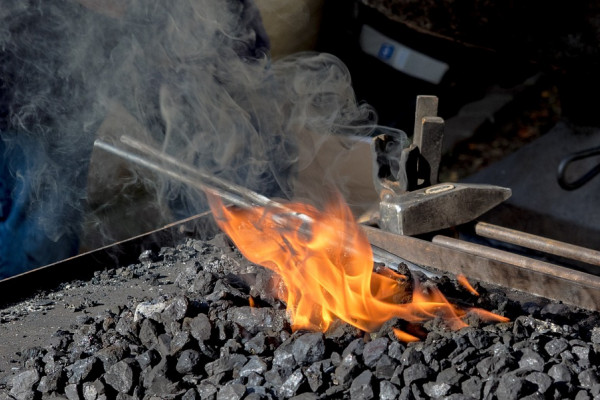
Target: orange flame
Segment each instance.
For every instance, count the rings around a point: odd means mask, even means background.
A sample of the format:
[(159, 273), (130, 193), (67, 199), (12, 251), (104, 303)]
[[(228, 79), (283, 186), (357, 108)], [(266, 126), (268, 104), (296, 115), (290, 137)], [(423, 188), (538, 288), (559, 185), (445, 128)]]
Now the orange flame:
[(462, 274), (458, 274), (456, 277), (459, 284), (463, 286), (465, 289), (471, 293), (476, 296), (479, 296), (479, 294), (473, 287), (469, 282), (466, 277)]
[[(411, 322), (422, 322), (442, 314), (451, 328), (458, 329), (467, 325), (461, 319), (467, 312), (454, 306), (434, 287), (423, 291), (417, 286), (412, 295), (412, 303), (396, 304), (393, 299), (404, 292), (403, 276), (395, 273), (381, 274), (373, 273), (373, 257), (371, 247), (366, 237), (356, 222), (350, 210), (340, 198), (329, 204), (322, 213), (310, 205), (299, 203), (288, 203), (285, 208), (309, 217), (312, 222), (308, 225), (299, 218), (286, 218), (279, 209), (260, 207), (249, 209), (236, 209), (226, 208), (219, 197), (208, 193), (209, 204), (219, 226), (232, 240), (247, 259), (272, 270), (280, 276), (286, 288), (285, 298), (293, 329), (305, 329), (326, 331), (333, 320), (338, 318), (364, 331), (371, 332), (376, 330), (385, 322), (395, 317)], [(408, 341), (417, 339), (396, 329), (395, 333), (400, 340)]]

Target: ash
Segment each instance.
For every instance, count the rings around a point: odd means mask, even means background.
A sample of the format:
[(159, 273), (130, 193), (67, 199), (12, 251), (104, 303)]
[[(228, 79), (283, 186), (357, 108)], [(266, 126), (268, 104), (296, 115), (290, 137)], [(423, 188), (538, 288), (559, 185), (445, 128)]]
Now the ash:
[[(284, 304), (273, 295), (280, 282), (268, 271), (245, 260), (222, 235), (208, 242), (188, 240), (176, 248), (163, 248), (159, 253), (143, 252), (138, 264), (98, 272), (90, 282), (73, 282), (0, 312), (0, 328), (23, 325), (31, 316), (59, 308), (69, 316), (69, 327), (56, 329), (34, 346), (13, 346), (13, 368), (0, 372), (0, 399), (219, 399), (324, 399), (339, 398), (362, 399), (588, 399), (600, 397), (600, 315), (541, 299), (475, 284), (481, 296), (475, 297), (459, 287), (454, 279), (444, 277), (426, 282), (437, 286), (455, 304), (480, 307), (510, 317), (511, 323), (484, 324), (475, 316), (468, 317), (469, 327), (454, 332), (436, 318), (420, 326), (397, 320), (388, 321), (378, 332), (367, 334), (339, 321), (325, 333), (300, 331), (292, 332)], [(405, 344), (393, 337), (392, 326), (422, 337), (420, 342)], [(98, 299), (93, 293), (109, 293), (99, 289), (114, 290), (112, 298)], [(9, 339), (7, 331), (2, 329), (3, 342)], [(68, 295), (78, 290), (79, 296)]]

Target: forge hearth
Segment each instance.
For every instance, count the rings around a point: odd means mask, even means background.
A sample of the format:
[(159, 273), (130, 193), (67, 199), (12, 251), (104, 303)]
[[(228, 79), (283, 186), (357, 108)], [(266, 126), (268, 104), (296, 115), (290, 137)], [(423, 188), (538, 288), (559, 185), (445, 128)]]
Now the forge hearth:
[[(598, 314), (541, 299), (476, 283), (479, 298), (471, 294), (450, 277), (428, 279), (426, 284), (436, 286), (453, 302), (466, 306), (477, 306), (511, 318), (510, 323), (482, 323), (474, 314), (468, 318), (469, 327), (454, 332), (438, 317), (420, 325), (392, 319), (376, 332), (366, 333), (338, 320), (327, 332), (292, 331), (284, 304), (272, 295), (280, 282), (271, 272), (244, 259), (222, 234), (208, 242), (189, 239), (177, 247), (144, 252), (137, 263), (119, 269), (108, 266), (88, 281), (73, 281), (1, 310), (0, 399), (66, 398), (100, 399), (104, 398), (253, 399), (299, 398), (406, 399), (446, 398), (451, 399), (489, 398), (494, 399), (590, 398), (600, 395), (600, 319)], [(407, 344), (399, 341), (391, 331), (394, 326), (421, 337), (421, 341)]]

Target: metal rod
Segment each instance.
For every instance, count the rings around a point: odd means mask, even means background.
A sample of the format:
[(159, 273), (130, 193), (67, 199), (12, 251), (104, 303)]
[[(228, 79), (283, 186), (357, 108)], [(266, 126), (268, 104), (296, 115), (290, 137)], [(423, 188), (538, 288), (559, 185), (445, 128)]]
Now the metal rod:
[(535, 235), (483, 222), (478, 222), (475, 226), (475, 234), (491, 239), (502, 241), (527, 248), (570, 259), (579, 261), (596, 266), (600, 266), (600, 251), (590, 249)]
[(464, 241), (441, 235), (437, 235), (433, 237), (432, 242), (446, 247), (455, 249), (479, 256), (509, 264), (522, 268), (546, 274), (551, 274), (559, 278), (571, 280), (578, 280), (582, 275), (577, 273), (571, 269), (550, 263), (519, 255), (505, 251), (473, 243)]
[[(98, 147), (131, 162), (167, 176), (197, 189), (214, 193), (232, 204), (246, 209), (258, 206), (267, 207), (278, 210), (278, 214), (273, 215), (272, 220), (283, 227), (293, 226), (309, 236), (314, 222), (313, 218), (305, 214), (297, 212), (282, 204), (243, 187), (202, 172), (163, 153), (145, 144), (128, 137), (121, 137), (122, 142), (150, 156), (170, 164), (169, 166), (160, 164), (127, 151), (97, 139), (94, 144)], [(428, 274), (432, 273), (409, 261), (376, 246), (371, 246), (375, 258), (393, 263), (404, 263), (412, 270), (418, 271)], [(302, 223), (299, 228), (297, 224), (290, 225), (291, 219), (300, 219)]]
[(594, 275), (549, 264), (530, 263), (524, 262), (519, 266), (486, 257), (486, 255), (478, 255), (440, 244), (408, 236), (400, 235), (365, 226), (363, 230), (371, 243), (393, 253), (401, 252), (402, 257), (420, 265), (435, 268), (445, 272), (457, 274), (461, 273), (470, 278), (544, 297), (591, 310), (600, 311), (600, 277)]

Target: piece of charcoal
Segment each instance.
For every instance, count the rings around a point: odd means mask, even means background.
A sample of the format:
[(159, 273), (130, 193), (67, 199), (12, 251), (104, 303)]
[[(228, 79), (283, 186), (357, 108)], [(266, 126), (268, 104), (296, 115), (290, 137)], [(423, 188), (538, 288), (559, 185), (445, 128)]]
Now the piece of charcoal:
[(95, 355), (103, 364), (105, 369), (118, 362), (123, 358), (126, 352), (126, 347), (124, 343), (119, 343), (112, 345), (110, 345), (102, 349), (95, 353)]
[(12, 387), (10, 391), (11, 395), (18, 399), (34, 399), (35, 394), (34, 390), (34, 386), (39, 382), (40, 378), (39, 372), (35, 369), (28, 369), (14, 376), (12, 380)]
[(556, 364), (551, 367), (548, 371), (548, 375), (556, 382), (566, 382), (566, 383), (570, 382), (572, 378), (570, 370), (564, 364), (560, 363), (561, 364)]
[(475, 348), (480, 350), (488, 347), (492, 344), (493, 340), (493, 335), (489, 332), (473, 329), (469, 329), (467, 336), (470, 342)]
[(385, 354), (383, 354), (377, 361), (375, 367), (375, 371), (374, 375), (379, 379), (386, 379), (388, 380), (392, 378), (397, 367), (398, 367), (398, 363), (394, 360)]
[(580, 367), (585, 369), (589, 367), (592, 361), (591, 359), (592, 349), (584, 343), (583, 345), (575, 345), (571, 347), (571, 352), (577, 356), (577, 362)]
[(216, 396), (216, 400), (238, 400), (242, 399), (246, 392), (246, 386), (242, 384), (236, 383), (229, 383), (220, 388)]
[(433, 372), (428, 366), (421, 363), (417, 363), (409, 366), (404, 369), (403, 374), (403, 379), (406, 386), (410, 385), (415, 382), (421, 382), (427, 380), (432, 376)]
[(317, 392), (322, 386), (324, 382), (323, 371), (323, 366), (326, 361), (317, 361), (305, 370), (304, 374), (310, 387), (313, 392)]
[(438, 398), (445, 397), (451, 389), (451, 385), (447, 383), (443, 382), (428, 382), (423, 385), (423, 389), (426, 394), (432, 398)]
[(208, 317), (204, 314), (201, 313), (196, 316), (192, 318), (185, 318), (183, 322), (183, 329), (188, 330), (193, 337), (200, 342), (208, 341), (211, 337), (212, 333), (212, 325)]
[(372, 372), (368, 370), (365, 370), (354, 379), (350, 387), (350, 395), (351, 399), (362, 400), (369, 400), (375, 398), (375, 393), (373, 387), (374, 378)]
[(526, 395), (531, 394), (533, 391), (529, 382), (522, 378), (513, 374), (509, 373), (504, 375), (501, 377), (496, 390), (496, 395), (499, 400), (516, 400), (520, 399)]
[(587, 390), (583, 389), (579, 391), (578, 391), (575, 397), (574, 396), (574, 400), (592, 400), (592, 398), (588, 392)]
[(104, 375), (104, 381), (118, 392), (127, 393), (132, 389), (137, 380), (137, 370), (138, 366), (136, 361), (132, 358), (120, 361), (109, 368)]
[(421, 352), (417, 350), (415, 346), (408, 346), (402, 354), (400, 358), (401, 363), (406, 366), (410, 366), (416, 364), (425, 362), (423, 356)]
[(278, 368), (287, 373), (291, 373), (291, 371), (295, 369), (297, 365), (296, 360), (293, 353), (293, 340), (290, 338), (284, 342), (274, 351), (273, 358), (273, 366)]
[(260, 357), (256, 356), (250, 356), (248, 362), (244, 366), (240, 368), (239, 373), (240, 377), (247, 377), (253, 373), (260, 375), (262, 375), (267, 371), (268, 367), (266, 363)]
[(208, 375), (216, 375), (222, 373), (239, 371), (247, 362), (248, 358), (241, 354), (235, 354), (231, 354), (225, 355), (212, 362), (205, 364), (205, 370)]
[(165, 309), (160, 313), (162, 321), (181, 321), (185, 316), (188, 310), (189, 302), (188, 298), (184, 296), (176, 296), (166, 302)]
[(94, 400), (100, 397), (105, 394), (105, 387), (104, 383), (100, 380), (96, 380), (96, 381), (84, 383), (82, 387), (82, 394), (85, 400), (90, 399)]
[(544, 371), (545, 362), (542, 356), (541, 356), (536, 352), (531, 349), (527, 348), (522, 350), (522, 354), (518, 362), (519, 367), (525, 369), (536, 371)]
[(160, 330), (159, 324), (152, 320), (148, 319), (144, 319), (141, 324), (139, 334), (139, 338), (141, 342), (145, 347), (150, 348), (157, 346), (158, 342), (158, 338)]
[(307, 333), (299, 335), (293, 342), (291, 349), (295, 360), (298, 365), (307, 365), (319, 360), (322, 359), (325, 352), (325, 343), (323, 334), (319, 332), (312, 333)]
[(341, 361), (338, 367), (336, 367), (334, 375), (336, 380), (339, 385), (344, 386), (348, 384), (352, 380), (354, 372), (358, 370), (359, 364), (358, 360), (354, 354), (347, 354)]
[(218, 388), (214, 385), (208, 382), (204, 381), (202, 381), (196, 388), (201, 400), (213, 399), (217, 396)]
[(135, 357), (138, 364), (142, 370), (150, 366), (151, 367), (155, 366), (160, 360), (160, 356), (158, 352), (154, 349), (150, 349), (141, 354)]
[(250, 372), (246, 377), (246, 383), (248, 387), (255, 386), (262, 386), (265, 381), (265, 378), (261, 375), (258, 374), (254, 372)]
[(381, 380), (379, 386), (379, 400), (393, 400), (398, 399), (400, 394), (400, 390), (393, 384), (387, 381)]
[(357, 339), (352, 340), (344, 349), (341, 355), (341, 357), (345, 357), (349, 354), (353, 354), (357, 356), (362, 356), (364, 351), (365, 343), (364, 339), (360, 338), (355, 338)]
[(272, 369), (267, 371), (264, 375), (265, 380), (269, 386), (276, 388), (279, 388), (283, 383), (283, 379), (280, 373), (275, 369)]
[(401, 360), (402, 355), (406, 349), (406, 346), (405, 346), (401, 343), (397, 341), (391, 341), (388, 347), (388, 355), (392, 358), (398, 361), (402, 361)]
[(537, 392), (541, 394), (545, 394), (551, 386), (553, 382), (552, 378), (547, 374), (542, 372), (533, 372), (524, 377), (526, 380), (536, 386)]
[(382, 337), (383, 338), (378, 338), (365, 344), (362, 354), (364, 363), (367, 367), (372, 368), (376, 365), (377, 362), (380, 358), (387, 350), (389, 342), (388, 338)]
[(458, 371), (456, 367), (452, 366), (439, 372), (436, 378), (436, 383), (446, 383), (452, 386), (457, 386), (463, 379), (463, 375)]
[(92, 356), (87, 358), (76, 361), (75, 363), (67, 367), (67, 369), (69, 374), (68, 383), (78, 384), (85, 380), (90, 379), (95, 379), (102, 368), (99, 364), (101, 364), (97, 357)]
[(213, 291), (216, 280), (216, 278), (214, 274), (208, 271), (199, 271), (194, 280), (192, 286), (192, 292), (197, 293), (204, 296), (209, 294)]
[(177, 372), (183, 375), (197, 371), (200, 365), (201, 357), (200, 353), (193, 349), (188, 349), (182, 351), (177, 359), (177, 362), (175, 368)]
[(284, 381), (279, 389), (279, 393), (286, 398), (292, 397), (296, 395), (299, 389), (306, 380), (305, 376), (303, 375), (301, 370), (297, 369), (288, 377)]
[(240, 307), (234, 307), (227, 310), (227, 319), (241, 326), (252, 335), (256, 334), (260, 331), (266, 331), (281, 332), (289, 327), (289, 323), (285, 310), (276, 310), (272, 308), (260, 308), (245, 306)]
[(259, 332), (252, 338), (245, 343), (244, 344), (244, 348), (248, 353), (252, 354), (261, 355), (266, 349), (266, 337), (263, 332)]
[(69, 384), (65, 387), (64, 391), (65, 395), (66, 396), (68, 400), (81, 400), (81, 396), (79, 390), (78, 385), (74, 384)]
[(319, 397), (314, 393), (310, 393), (307, 392), (300, 394), (290, 398), (290, 400), (317, 400)]
[(588, 369), (583, 371), (578, 374), (578, 380), (581, 387), (590, 389), (593, 385), (600, 383), (600, 380), (598, 374), (595, 370), (591, 369)]
[(40, 378), (39, 384), (37, 386), (37, 390), (43, 394), (47, 394), (58, 390), (62, 386), (64, 379), (64, 371), (58, 370), (48, 373)]
[(463, 394), (471, 398), (477, 399), (482, 398), (483, 383), (481, 378), (477, 376), (472, 376), (460, 384)]
[(545, 350), (547, 354), (548, 354), (552, 357), (557, 355), (569, 348), (569, 344), (567, 340), (563, 338), (557, 338), (550, 340), (544, 347)]

